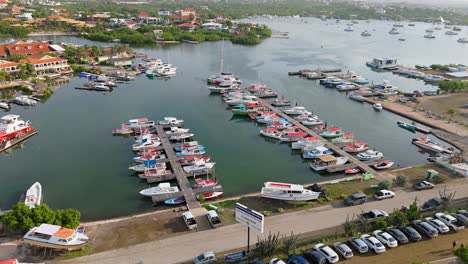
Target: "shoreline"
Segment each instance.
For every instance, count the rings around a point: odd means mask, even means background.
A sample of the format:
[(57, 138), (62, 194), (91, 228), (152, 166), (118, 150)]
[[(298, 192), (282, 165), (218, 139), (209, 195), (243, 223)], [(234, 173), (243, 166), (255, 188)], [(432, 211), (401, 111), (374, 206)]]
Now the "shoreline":
[(80, 34), (77, 32), (33, 32), (27, 35), (29, 36), (27, 37), (49, 36), (77, 36)]

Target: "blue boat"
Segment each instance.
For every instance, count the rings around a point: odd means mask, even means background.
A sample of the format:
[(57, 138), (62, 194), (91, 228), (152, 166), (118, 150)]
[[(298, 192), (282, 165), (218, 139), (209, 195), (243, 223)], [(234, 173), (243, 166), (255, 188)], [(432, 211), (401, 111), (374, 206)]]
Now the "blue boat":
[[(189, 148), (185, 148), (182, 146), (179, 146), (175, 147), (175, 150), (178, 152), (180, 152), (184, 150), (185, 149), (190, 149), (190, 146)], [(198, 146), (194, 146), (192, 147), (197, 147), (201, 150), (205, 151), (206, 150), (204, 145), (196, 145)]]
[(331, 150), (326, 148), (322, 146), (318, 147), (313, 151), (309, 151), (303, 154), (303, 158), (306, 159), (312, 159), (319, 158), (326, 155), (332, 155), (333, 153)]
[(170, 205), (177, 205), (185, 203), (185, 197), (182, 196), (182, 197), (168, 199), (164, 201), (165, 204)]
[(402, 128), (412, 132), (415, 133), (416, 131), (416, 126), (409, 124), (399, 121), (397, 121), (398, 126)]

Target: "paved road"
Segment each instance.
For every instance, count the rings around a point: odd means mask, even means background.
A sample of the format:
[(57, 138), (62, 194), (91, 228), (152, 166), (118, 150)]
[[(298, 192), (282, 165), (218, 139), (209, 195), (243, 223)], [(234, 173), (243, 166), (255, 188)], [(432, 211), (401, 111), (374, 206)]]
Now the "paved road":
[[(102, 264), (111, 263), (175, 263), (188, 261), (201, 252), (211, 250), (218, 252), (222, 252), (246, 246), (246, 227), (239, 224), (235, 224), (207, 231), (188, 234), (166, 239), (137, 245), (129, 247), (100, 253), (68, 261), (67, 263), (98, 263)], [(368, 202), (360, 206), (350, 207), (339, 207), (325, 206), (266, 218), (265, 225), (265, 232), (279, 232), (283, 234), (288, 234), (293, 230), (295, 234), (311, 232), (340, 225), (344, 222), (347, 216), (352, 216), (371, 209), (380, 209), (390, 212), (395, 208), (399, 208), (403, 205), (409, 205), (417, 196), (419, 205), (430, 198), (438, 196), (438, 191), (444, 188), (438, 185), (435, 189), (421, 192), (402, 190), (398, 191), (395, 198), (389, 200)], [(448, 191), (456, 191), (456, 198), (468, 197), (468, 179), (460, 179), (457, 183), (447, 187)], [(254, 230), (251, 235), (251, 243), (255, 245), (257, 234)]]

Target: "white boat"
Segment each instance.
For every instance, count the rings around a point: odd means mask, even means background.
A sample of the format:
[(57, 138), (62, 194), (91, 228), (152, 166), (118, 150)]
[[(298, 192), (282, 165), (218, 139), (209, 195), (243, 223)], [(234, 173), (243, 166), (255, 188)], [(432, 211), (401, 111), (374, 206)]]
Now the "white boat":
[(314, 149), (320, 146), (323, 146), (323, 143), (316, 137), (308, 137), (303, 139), (292, 143), (291, 146), (292, 149), (296, 149), (298, 150), (306, 148), (304, 147), (309, 147)]
[(284, 113), (288, 115), (299, 115), (306, 114), (310, 114), (312, 113), (305, 108), (306, 107), (298, 106), (293, 106), (295, 107), (288, 108), (283, 110)]
[(415, 138), (412, 143), (425, 151), (432, 153), (440, 153), (453, 154), (453, 149), (447, 148), (440, 145), (431, 141), (430, 139), (426, 137), (421, 137), (423, 138)]
[(187, 173), (203, 172), (207, 172), (214, 168), (215, 164), (214, 162), (197, 161), (194, 165), (188, 166), (183, 167), (184, 171)]
[(42, 202), (42, 187), (40, 183), (38, 182), (36, 182), (26, 191), (24, 203), (30, 208), (32, 209), (35, 208), (36, 205), (40, 205)]
[(349, 32), (353, 32), (354, 30), (350, 27), (348, 27), (344, 29), (344, 31)]
[(266, 182), (262, 188), (260, 196), (266, 198), (279, 200), (292, 201), (305, 201), (314, 200), (318, 199), (320, 192), (314, 192), (310, 190), (306, 189), (301, 185), (284, 183), (272, 182)]
[(15, 103), (19, 105), (28, 106), (35, 106), (37, 103), (38, 102), (32, 99), (27, 96), (18, 96), (13, 99), (13, 103)]
[(140, 192), (141, 195), (148, 197), (150, 197), (161, 194), (168, 194), (175, 193), (179, 192), (179, 188), (176, 186), (172, 186), (171, 188), (170, 183), (160, 183), (158, 186), (145, 189), (141, 191)]
[(159, 124), (162, 125), (182, 125), (184, 121), (185, 120), (180, 120), (174, 117), (164, 117), (164, 119), (159, 121)]
[(155, 122), (152, 120), (147, 119), (149, 118), (136, 118), (134, 119), (130, 119), (127, 123), (123, 124), (122, 125), (122, 126), (126, 126), (133, 129), (136, 128), (136, 129), (144, 127), (153, 127), (155, 126)]
[(99, 83), (92, 86), (93, 91), (94, 90), (97, 91), (111, 91), (111, 88), (107, 86), (104, 84)]
[(238, 88), (238, 86), (230, 87), (232, 86), (228, 87), (214, 86), (208, 86), (208, 90), (212, 93), (221, 93), (225, 92)]
[(169, 137), (169, 140), (174, 141), (182, 140), (190, 138), (194, 136), (194, 134), (190, 133), (186, 133), (182, 134), (176, 134)]
[(438, 75), (427, 75), (423, 77), (424, 81), (429, 82), (439, 82), (444, 80), (447, 79), (443, 77)]
[(0, 108), (2, 108), (6, 110), (10, 110), (11, 107), (9, 103), (1, 101), (0, 102)]
[(256, 96), (244, 96), (244, 97), (237, 99), (231, 99), (226, 101), (226, 103), (230, 106), (234, 106), (242, 104), (246, 105), (249, 104), (253, 104), (258, 103), (258, 100)]
[(160, 169), (166, 169), (166, 163), (157, 163), (148, 167), (143, 163), (139, 163), (141, 164), (136, 164), (129, 167), (129, 170), (132, 170), (136, 172), (144, 172), (146, 168), (147, 169), (155, 168)]
[(367, 151), (360, 153), (356, 156), (359, 160), (366, 161), (372, 160), (379, 159), (383, 158), (383, 153), (378, 151), (372, 150), (367, 150)]
[(424, 38), (433, 39), (435, 39), (435, 36), (431, 33), (424, 35)]
[(309, 117), (309, 118), (301, 120), (300, 119), (300, 123), (304, 125), (305, 126), (313, 126), (323, 124), (323, 121), (317, 118), (311, 117)]
[(372, 34), (368, 31), (366, 30), (362, 32), (361, 35), (362, 36), (367, 37), (368, 36), (372, 36)]
[[(320, 146), (318, 147), (317, 147), (313, 150), (308, 151), (304, 153), (303, 154), (303, 158), (306, 159), (316, 159), (326, 155), (332, 155), (333, 153), (334, 152), (324, 146)], [(306, 148), (305, 150), (307, 150)]]
[(44, 246), (42, 247), (62, 248), (64, 249), (77, 247), (86, 244), (89, 240), (87, 236), (75, 230), (55, 225), (47, 224), (42, 224), (38, 227), (34, 227), (27, 232), (23, 239), (24, 241), (33, 245)]
[(365, 97), (362, 96), (357, 94), (352, 93), (349, 97), (352, 101), (353, 100), (359, 102), (363, 102), (365, 101)]
[(160, 141), (160, 138), (157, 136), (153, 134), (148, 134), (140, 136), (135, 139), (134, 144), (140, 144), (147, 141)]
[(350, 133), (345, 133), (347, 134), (344, 134), (340, 137), (333, 139), (332, 138), (332, 142), (339, 143), (352, 143), (354, 140), (354, 135)]
[(35, 130), (30, 124), (30, 122), (22, 120), (19, 115), (10, 114), (4, 116), (0, 118), (0, 146), (4, 146), (12, 139), (21, 137), (25, 134), (29, 133)]
[(383, 107), (381, 103), (377, 103), (373, 104), (373, 106), (374, 110), (378, 111), (382, 111), (383, 109)]
[(146, 150), (150, 148), (155, 148), (157, 147), (162, 143), (158, 141), (147, 141), (145, 142), (134, 144), (132, 146), (133, 151), (135, 151)]
[(449, 30), (445, 32), (445, 35), (458, 35), (458, 33), (454, 31), (450, 30)]
[(392, 28), (389, 32), (389, 34), (393, 34), (394, 35), (399, 34), (399, 32), (396, 28)]
[(321, 156), (316, 162), (310, 164), (311, 169), (315, 170), (316, 171), (321, 171), (333, 166), (339, 166), (344, 164), (348, 161), (348, 157), (336, 157), (332, 155)]
[(156, 152), (152, 152), (154, 153), (146, 154), (148, 155), (138, 156), (133, 158), (133, 161), (137, 163), (143, 163), (147, 161), (157, 161), (162, 159), (166, 159), (167, 158), (165, 154)]
[(174, 135), (187, 133), (191, 130), (187, 128), (187, 129), (182, 128), (178, 127), (171, 127), (170, 130), (165, 132), (167, 135)]
[(267, 129), (260, 130), (260, 134), (266, 137), (277, 139), (279, 140), (283, 134), (283, 132), (277, 129), (273, 128), (265, 128)]
[(457, 42), (462, 43), (468, 43), (468, 38), (464, 37), (460, 38), (457, 40)]

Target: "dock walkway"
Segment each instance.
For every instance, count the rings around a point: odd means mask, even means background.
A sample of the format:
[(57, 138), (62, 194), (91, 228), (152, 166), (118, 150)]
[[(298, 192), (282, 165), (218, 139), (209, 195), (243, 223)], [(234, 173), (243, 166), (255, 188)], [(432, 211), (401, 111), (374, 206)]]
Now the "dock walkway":
[(6, 144), (1, 144), (0, 142), (0, 152), (2, 152), (17, 145), (33, 136), (38, 133), (37, 130), (33, 130), (33, 131), (26, 133), (20, 137), (16, 138), (14, 138), (6, 142)]

